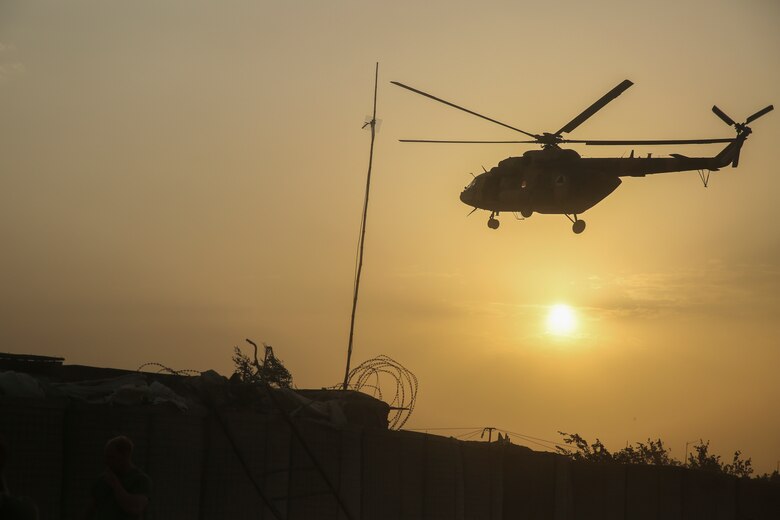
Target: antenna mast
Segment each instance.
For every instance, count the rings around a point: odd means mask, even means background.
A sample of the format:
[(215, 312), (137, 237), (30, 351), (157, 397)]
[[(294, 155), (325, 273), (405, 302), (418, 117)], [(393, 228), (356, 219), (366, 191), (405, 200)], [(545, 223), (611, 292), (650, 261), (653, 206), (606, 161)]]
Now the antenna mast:
[(347, 390), (350, 370), (350, 364), (352, 352), (354, 332), (355, 319), (362, 268), (366, 227), (367, 214), (369, 199), (370, 185), (376, 129), (376, 112), (378, 80), (378, 61), (375, 70), (375, 83), (373, 103), (373, 111), (371, 120), (363, 125), (363, 128), (370, 126), (371, 135), (369, 160), (365, 195), (358, 246), (358, 260), (354, 286), (354, 290), (347, 355), (345, 374), (343, 384), (343, 390)]

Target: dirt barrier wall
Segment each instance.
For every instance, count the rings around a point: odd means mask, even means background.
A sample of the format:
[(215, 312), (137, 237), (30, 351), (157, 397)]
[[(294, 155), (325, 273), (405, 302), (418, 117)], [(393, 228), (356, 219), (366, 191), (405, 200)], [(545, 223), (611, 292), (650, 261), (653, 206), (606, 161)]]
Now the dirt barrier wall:
[(250, 413), (224, 412), (221, 421), (210, 415), (186, 413), (167, 407), (104, 407), (0, 397), (0, 431), (10, 448), (6, 479), (13, 494), (29, 496), (39, 507), (42, 519), (81, 518), (87, 506), (91, 485), (102, 469), (102, 447), (108, 438), (125, 433), (136, 443), (135, 460), (154, 480), (148, 519), (273, 519), (274, 515), (255, 489), (256, 483), (281, 518), (290, 519), (517, 519), (780, 519), (780, 485), (678, 468), (575, 463), (555, 454), (535, 452), (520, 446), (461, 441), (419, 433), (351, 428), (339, 429), (325, 423), (297, 422), (299, 432), (341, 500), (342, 507), (290, 427), (278, 417)]

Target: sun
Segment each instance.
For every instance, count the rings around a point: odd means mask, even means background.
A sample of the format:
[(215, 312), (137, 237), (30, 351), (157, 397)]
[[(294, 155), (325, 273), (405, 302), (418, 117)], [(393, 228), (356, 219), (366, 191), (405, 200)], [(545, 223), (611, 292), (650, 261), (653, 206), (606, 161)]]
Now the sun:
[(558, 336), (569, 336), (575, 329), (577, 324), (575, 312), (570, 306), (563, 304), (556, 304), (551, 307), (548, 313), (546, 322), (547, 326), (547, 331), (551, 334)]

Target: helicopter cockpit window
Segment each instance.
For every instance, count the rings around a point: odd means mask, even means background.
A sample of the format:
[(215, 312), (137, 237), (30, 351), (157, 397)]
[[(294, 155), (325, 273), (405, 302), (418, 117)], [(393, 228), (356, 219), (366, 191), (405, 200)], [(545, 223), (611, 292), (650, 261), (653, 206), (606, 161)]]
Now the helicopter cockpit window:
[(475, 177), (465, 188), (465, 189), (469, 189), (475, 186), (475, 185), (477, 181)]

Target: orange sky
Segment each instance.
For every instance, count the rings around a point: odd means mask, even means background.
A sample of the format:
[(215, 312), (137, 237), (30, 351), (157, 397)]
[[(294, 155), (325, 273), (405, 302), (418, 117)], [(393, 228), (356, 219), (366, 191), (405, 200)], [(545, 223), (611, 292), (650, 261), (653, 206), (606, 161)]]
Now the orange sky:
[[(621, 1), (531, 3), (507, 2), (179, 2), (2, 2), (0, 9), (0, 350), (64, 356), (71, 363), (134, 368), (147, 361), (229, 374), (231, 349), (246, 337), (272, 344), (301, 387), (320, 387), (341, 381), (348, 331), (352, 281), (369, 137), (360, 127), (371, 106), (374, 61), (380, 61), (378, 140), (354, 361), (385, 353), (409, 367), (421, 380), (417, 409), (407, 427), (492, 426), (557, 440), (557, 429), (600, 438), (612, 449), (660, 435), (680, 458), (686, 441), (703, 438), (724, 458), (740, 448), (763, 473), (780, 461), (780, 327), (780, 243), (776, 221), (780, 187), (775, 152), (780, 136), (780, 113), (756, 121), (737, 168), (715, 173), (704, 191), (695, 172), (627, 180), (614, 194), (584, 215), (589, 228), (576, 237), (563, 216), (535, 216), (521, 223), (504, 214), (499, 231), (488, 230), (485, 211), (469, 216), (457, 195), (474, 173), (530, 148), (507, 145), (418, 145), (397, 143), (398, 138), (516, 139), (519, 135), (392, 86), (396, 79), (532, 132), (554, 131), (624, 78), (636, 84), (570, 135), (573, 139), (730, 137), (733, 132), (709, 111), (715, 103), (738, 121), (770, 103), (780, 104), (780, 7), (773, 0), (629, 3)], [(559, 301), (575, 308), (580, 324), (573, 338), (557, 339), (545, 333), (546, 309)], [(636, 148), (637, 153), (704, 155), (717, 153), (717, 146)], [(579, 147), (582, 156), (627, 155), (631, 149)]]

